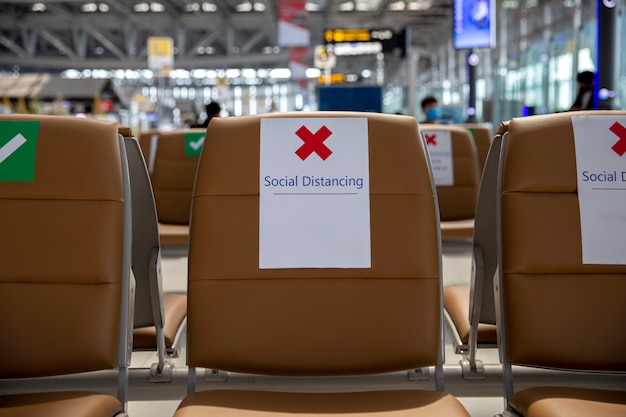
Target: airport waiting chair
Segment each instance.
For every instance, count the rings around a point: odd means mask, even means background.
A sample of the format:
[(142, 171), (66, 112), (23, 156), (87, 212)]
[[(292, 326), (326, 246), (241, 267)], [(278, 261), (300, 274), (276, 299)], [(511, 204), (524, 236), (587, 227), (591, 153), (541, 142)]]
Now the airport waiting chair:
[[(0, 392), (0, 416), (22, 417), (83, 416), (108, 417), (125, 415), (131, 346), (132, 311), (134, 287), (131, 271), (131, 215), (129, 175), (123, 143), (114, 123), (60, 116), (0, 115), (0, 257), (0, 323), (11, 341), (0, 345), (0, 378), (4, 380), (31, 379), (33, 383), (27, 391)], [(77, 392), (55, 392), (55, 377), (103, 370), (114, 372), (111, 389), (118, 396), (85, 390)]]
[[(417, 416), (424, 415), (469, 416), (463, 406), (452, 396), (443, 392), (443, 325), (441, 295), (441, 244), (437, 223), (436, 199), (425, 148), (415, 119), (404, 116), (348, 112), (317, 112), (313, 113), (288, 113), (215, 119), (210, 123), (194, 189), (189, 254), (187, 353), (189, 370), (189, 393), (176, 412), (175, 417), (210, 415), (349, 415), (364, 414)], [(313, 133), (320, 122), (328, 124), (335, 118), (366, 118), (369, 155), (369, 198), (371, 214), (371, 268), (260, 268), (260, 138), (263, 122), (278, 119), (295, 119)], [(347, 377), (414, 370), (434, 366), (438, 390), (418, 389), (386, 390), (383, 378), (377, 388), (358, 393)], [(240, 374), (253, 374), (245, 381), (259, 381), (273, 375), (292, 389), (303, 386), (302, 382), (329, 378), (329, 384), (306, 392), (278, 392), (271, 384), (227, 389)], [(196, 391), (196, 370), (200, 368), (224, 371), (231, 375), (218, 390)], [(294, 151), (303, 143), (294, 141)]]
[(498, 134), (494, 139), (487, 156), (479, 189), (472, 243), (472, 267), (470, 284), (453, 285), (444, 288), (444, 304), (446, 315), (454, 338), (453, 342), (456, 353), (462, 354), (463, 376), (467, 378), (479, 378), (484, 377), (482, 362), (476, 359), (476, 348), (497, 348), (497, 338), (494, 293), (492, 284), (497, 268), (496, 215), (496, 195), (501, 139)]
[(487, 157), (491, 144), (493, 136), (491, 130), (486, 126), (476, 123), (466, 123), (457, 125), (469, 129), (476, 146), (479, 163), (479, 172), (483, 172)]
[[(577, 168), (581, 163), (577, 158), (573, 122), (575, 116), (585, 126), (600, 122), (604, 128), (593, 127), (593, 140), (606, 149), (600, 157), (607, 162), (619, 158), (610, 149), (620, 138), (609, 132), (611, 125), (626, 125), (626, 111), (581, 111), (511, 119), (503, 137), (497, 197), (498, 239), (498, 278), (494, 285), (501, 359), (504, 370), (503, 379), (507, 403), (506, 416), (542, 417), (563, 416), (626, 416), (626, 391), (604, 390), (601, 386), (587, 387), (574, 387), (579, 373), (622, 373), (626, 388), (626, 357), (623, 351), (626, 308), (626, 250), (622, 261), (609, 265), (603, 262), (583, 263), (583, 246), (581, 234), (580, 185)], [(563, 386), (527, 386), (514, 388), (516, 374), (524, 367), (546, 368), (571, 371), (563, 381)], [(624, 228), (626, 213), (623, 208), (611, 218), (617, 228)], [(604, 182), (602, 187), (619, 186), (615, 183)]]
[[(474, 220), (480, 177), (480, 173), (476, 146), (468, 130), (459, 126), (428, 124), (420, 127), (430, 152), (437, 189), (441, 226), (441, 233), (443, 241), (454, 239), (472, 239)], [(449, 135), (451, 150), (441, 149), (445, 135)], [(447, 181), (437, 173), (447, 171), (451, 174)], [(443, 183), (439, 178), (443, 178)]]
[(191, 200), (198, 161), (198, 157), (206, 129), (186, 129), (159, 133), (158, 145), (155, 153), (154, 170), (152, 176), (152, 181), (159, 222), (159, 232), (161, 244), (164, 248), (171, 247), (187, 247), (188, 243)]
[(140, 147), (131, 130), (127, 128), (120, 128), (119, 132), (123, 136), (129, 165), (131, 189), (133, 202), (133, 245), (132, 268), (136, 283), (133, 341), (133, 350), (156, 350), (158, 362), (153, 365), (152, 374), (154, 378), (166, 378), (171, 376), (171, 365), (165, 360), (165, 356), (176, 356), (179, 337), (184, 326), (186, 315), (186, 294), (164, 293), (161, 272), (161, 253), (155, 204), (150, 180)]

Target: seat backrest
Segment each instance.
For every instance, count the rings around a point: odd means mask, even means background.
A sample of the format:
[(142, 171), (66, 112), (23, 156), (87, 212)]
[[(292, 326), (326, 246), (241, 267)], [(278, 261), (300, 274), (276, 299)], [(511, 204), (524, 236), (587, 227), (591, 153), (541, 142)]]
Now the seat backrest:
[[(584, 264), (581, 238), (581, 212), (579, 206), (580, 193), (574, 132), (572, 118), (586, 116), (592, 121), (604, 117), (609, 126), (620, 116), (622, 121), (626, 112), (592, 111), (533, 116), (511, 120), (503, 137), (498, 190), (499, 279), (496, 284), (499, 336), (501, 340), (501, 357), (504, 363), (580, 370), (609, 371), (626, 371), (626, 359), (622, 348), (626, 326), (623, 318), (626, 313), (626, 265)], [(613, 218), (616, 229), (626, 225), (626, 210), (618, 210)], [(599, 147), (603, 143), (599, 137), (611, 132), (597, 131)], [(507, 396), (513, 389), (509, 384)], [(607, 155), (611, 154), (609, 143)]]
[(160, 271), (160, 246), (156, 211), (151, 184), (147, 169), (138, 141), (134, 137), (132, 131), (119, 129), (120, 133), (124, 136), (124, 142), (129, 166), (131, 190), (133, 202), (132, 208), (133, 216), (132, 222), (133, 238), (132, 268), (136, 281), (136, 288), (134, 320), (134, 327), (139, 328), (149, 326), (163, 327), (163, 300), (162, 279)]
[(153, 345), (156, 349), (158, 359), (156, 371), (161, 372), (165, 367), (166, 344), (164, 329), (165, 324), (164, 297), (161, 270), (161, 250), (159, 238), (158, 222), (150, 178), (138, 141), (130, 129), (120, 128), (120, 133), (124, 138), (124, 143), (129, 166), (130, 180), (132, 199), (132, 229), (133, 233), (132, 252), (132, 269), (136, 282), (136, 287), (134, 311), (134, 329), (140, 329), (146, 327), (154, 327)]
[(192, 194), (199, 156), (206, 129), (187, 129), (168, 132), (160, 132), (152, 176), (152, 181), (159, 222), (178, 224), (189, 224), (189, 220)]
[[(3, 221), (0, 236), (0, 316), (3, 331), (10, 336), (10, 343), (1, 344), (0, 353), (4, 361), (0, 367), (0, 378), (37, 377), (116, 368), (123, 372), (130, 361), (132, 315), (129, 310), (132, 303), (133, 282), (130, 273), (130, 246), (131, 242), (129, 182), (125, 151), (115, 123), (55, 116), (1, 115), (0, 123), (0, 217)], [(125, 385), (119, 395), (125, 397)]]
[[(441, 337), (443, 333), (441, 300), (440, 237), (437, 225), (436, 196), (433, 189), (425, 146), (420, 138), (416, 119), (405, 116), (344, 112), (317, 112), (313, 113), (276, 113), (267, 115), (214, 119), (209, 126), (194, 191), (190, 237), (188, 293), (188, 366), (275, 375), (326, 375), (365, 374), (412, 369), (442, 363)], [(317, 126), (337, 118), (366, 119), (369, 159), (369, 190), (371, 245), (371, 268), (352, 268), (303, 267), (260, 269), (260, 138), (263, 122), (274, 119), (295, 120), (302, 126)], [(288, 137), (296, 151), (303, 142), (294, 134)], [(338, 152), (337, 142), (328, 139), (327, 144)]]
[(490, 129), (486, 126), (476, 123), (464, 123), (459, 125), (469, 130), (476, 145), (476, 151), (478, 155), (478, 160), (480, 171), (481, 173), (485, 166), (485, 162), (487, 159), (487, 153), (489, 153), (489, 148), (491, 145), (491, 141), (493, 138), (493, 134)]
[(479, 189), (473, 236), (473, 272), (471, 276), (470, 297), (470, 322), (496, 324), (495, 304), (493, 290), (493, 280), (497, 270), (497, 237), (496, 204), (498, 171), (502, 137), (498, 135), (493, 140), (486, 159)]
[[(419, 127), (427, 143), (433, 165), (433, 169), (437, 188), (440, 216), (442, 221), (450, 220), (469, 219), (474, 218), (480, 178), (480, 171), (476, 146), (470, 132), (465, 128), (457, 126), (447, 125), (428, 124)], [(451, 170), (451, 176), (446, 177), (449, 181), (440, 182), (438, 173), (441, 167), (443, 172), (447, 169)], [(451, 148), (440, 149), (447, 141), (449, 136)]]

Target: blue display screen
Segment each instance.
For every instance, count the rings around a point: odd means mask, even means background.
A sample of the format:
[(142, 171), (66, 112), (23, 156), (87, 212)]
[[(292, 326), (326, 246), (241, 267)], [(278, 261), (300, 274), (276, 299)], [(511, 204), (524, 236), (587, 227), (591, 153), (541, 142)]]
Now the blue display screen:
[(324, 111), (353, 111), (376, 112), (382, 112), (382, 88), (378, 86), (364, 86), (332, 87), (319, 87), (319, 110)]
[(495, 43), (495, 4), (493, 0), (454, 0), (454, 47), (457, 49), (467, 49), (487, 47), (493, 47)]

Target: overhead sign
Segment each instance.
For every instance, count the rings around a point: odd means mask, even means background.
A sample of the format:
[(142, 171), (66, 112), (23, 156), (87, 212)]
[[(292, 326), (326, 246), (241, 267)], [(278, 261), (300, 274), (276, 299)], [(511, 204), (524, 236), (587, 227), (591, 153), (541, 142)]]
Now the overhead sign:
[(422, 133), (429, 152), (435, 185), (440, 186), (454, 186), (453, 160), (452, 156), (451, 131), (446, 131), (422, 129)]
[(334, 55), (339, 56), (345, 56), (368, 55), (373, 55), (383, 51), (382, 43), (377, 42), (361, 42), (357, 43), (348, 43), (336, 44), (333, 49)]
[(469, 49), (495, 46), (496, 21), (495, 17), (496, 7), (494, 0), (454, 0), (454, 21), (453, 44), (456, 49)]
[(148, 68), (160, 76), (167, 76), (174, 67), (173, 39), (168, 37), (148, 37)]
[(300, 80), (306, 79), (306, 72), (310, 65), (309, 52), (309, 48), (298, 47), (296, 48), (290, 48), (289, 53), (289, 68), (291, 72), (291, 76), (293, 79)]
[[(397, 35), (393, 30), (388, 28), (376, 29), (366, 29), (361, 28), (345, 29), (326, 29), (324, 33), (325, 43), (335, 45), (335, 52), (338, 56), (337, 49), (338, 45), (340, 50), (364, 51), (361, 54), (371, 54), (373, 51), (392, 52), (399, 47), (404, 55), (405, 45), (404, 33)], [(363, 48), (355, 46), (360, 43), (366, 43), (371, 46)], [(343, 55), (354, 55), (357, 53), (346, 53)], [(352, 48), (347, 47), (352, 44)]]
[(261, 120), (260, 143), (259, 269), (281, 268), (371, 268), (369, 190), (369, 159), (367, 118), (269, 118)]
[(306, 21), (307, 13), (305, 0), (279, 0), (278, 7), (279, 20), (278, 25), (278, 37), (279, 45), (283, 47), (297, 47), (299, 46), (306, 47), (310, 46), (310, 32)]
[(317, 45), (314, 50), (314, 67), (321, 69), (331, 69), (335, 67), (336, 63), (336, 59), (335, 54), (329, 53), (325, 45)]
[(334, 73), (329, 76), (324, 75), (320, 75), (318, 78), (318, 83), (323, 84), (328, 84), (341, 83), (345, 81), (345, 77), (344, 74), (338, 73)]
[(626, 264), (626, 116), (572, 116), (574, 133), (576, 154), (578, 195), (581, 222), (582, 254), (584, 264)]
[(35, 173), (35, 165), (37, 144), (40, 121), (0, 121), (0, 182), (33, 182)]

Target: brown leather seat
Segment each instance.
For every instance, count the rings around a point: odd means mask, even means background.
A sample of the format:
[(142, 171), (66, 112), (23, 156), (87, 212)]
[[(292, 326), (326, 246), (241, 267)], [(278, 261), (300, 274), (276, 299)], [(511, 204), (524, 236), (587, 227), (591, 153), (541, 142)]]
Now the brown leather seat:
[(493, 134), (489, 128), (483, 125), (475, 123), (466, 123), (464, 124), (457, 125), (459, 126), (467, 128), (470, 132), (474, 141), (476, 146), (479, 163), (479, 169), (482, 174), (493, 136)]
[(472, 257), (473, 265), (470, 284), (449, 286), (444, 289), (444, 305), (453, 331), (455, 351), (466, 356), (472, 369), (476, 368), (476, 347), (495, 347), (497, 343), (497, 337), (495, 311), (495, 304), (492, 284), (497, 265), (496, 216), (496, 198), (501, 136), (497, 135), (494, 139), (488, 153), (479, 188), (472, 242)]
[(187, 129), (168, 132), (159, 133), (158, 146), (155, 153), (154, 170), (152, 176), (152, 181), (159, 222), (159, 234), (162, 245), (187, 246), (188, 242), (190, 209), (192, 192), (195, 179), (198, 160), (198, 155), (188, 155), (185, 149), (185, 138), (189, 135), (204, 133), (206, 129)]
[(163, 293), (161, 270), (161, 252), (157, 216), (150, 178), (140, 147), (131, 130), (127, 128), (119, 128), (120, 133), (124, 138), (127, 157), (129, 164), (131, 188), (133, 201), (133, 258), (132, 267), (137, 284), (134, 319), (133, 346), (135, 350), (144, 349), (156, 350), (159, 358), (156, 371), (160, 374), (164, 367), (166, 352), (175, 353), (177, 346), (177, 338), (183, 327), (186, 316), (186, 294)]
[(471, 135), (467, 129), (459, 126), (429, 124), (419, 127), (423, 135), (445, 131), (450, 132), (451, 137), (453, 184), (449, 185), (437, 185), (442, 239), (472, 239), (475, 211), (481, 172), (480, 171), (476, 145)]
[[(503, 137), (500, 187), (498, 194), (500, 226), (498, 267), (500, 272), (496, 286), (496, 298), (498, 329), (501, 339), (501, 356), (504, 366), (504, 387), (509, 411), (526, 417), (577, 416), (626, 416), (626, 391), (605, 391), (594, 385), (588, 389), (565, 387), (535, 387), (514, 391), (516, 373), (512, 365), (601, 373), (626, 372), (626, 357), (623, 351), (626, 308), (626, 265), (583, 264), (576, 153), (572, 117), (585, 116), (590, 120), (602, 117), (610, 119), (626, 116), (624, 111), (585, 111), (536, 116), (511, 120)], [(617, 226), (626, 220), (626, 211), (615, 219)], [(573, 371), (567, 385), (574, 385), (577, 377)]]
[(0, 270), (0, 323), (10, 342), (0, 344), (0, 379), (35, 378), (117, 369), (117, 397), (106, 394), (78, 392), (50, 392), (49, 378), (45, 379), (39, 392), (36, 378), (28, 393), (0, 395), (0, 416), (96, 416), (109, 417), (124, 413), (127, 393), (126, 375), (130, 352), (132, 316), (129, 310), (133, 303), (133, 282), (131, 276), (130, 186), (124, 148), (114, 123), (68, 117), (20, 115), (0, 115), (1, 144), (6, 151), (7, 140), (24, 140), (0, 161), (0, 218), (4, 219), (0, 236), (1, 265)]
[[(458, 333), (459, 339), (455, 347), (456, 353), (463, 353), (469, 349), (469, 343), (471, 328), (468, 312), (470, 311), (470, 307), (471, 285), (456, 285), (444, 287), (444, 306), (451, 319), (455, 329)], [(478, 337), (477, 342), (481, 345), (495, 347), (497, 343), (497, 332), (495, 324), (478, 323)]]
[[(462, 405), (452, 396), (442, 392), (443, 328), (441, 302), (440, 242), (434, 191), (423, 142), (419, 138), (417, 121), (411, 117), (370, 113), (332, 112), (276, 113), (270, 115), (215, 119), (210, 124), (194, 190), (189, 255), (187, 350), (191, 392), (180, 404), (175, 417), (210, 415), (258, 416), (263, 415), (361, 415), (375, 412), (379, 415), (417, 416), (428, 415), (469, 416)], [(299, 117), (303, 124), (338, 118), (367, 118), (369, 152), (371, 251), (371, 268), (305, 268), (259, 269), (260, 135), (262, 120)], [(438, 391), (417, 389), (389, 389), (382, 377), (368, 392), (342, 392), (349, 386), (345, 378), (411, 370), (435, 365)], [(301, 377), (324, 377), (330, 380), (325, 392), (281, 392), (261, 383), (262, 378), (272, 376), (293, 390)], [(199, 367), (229, 372), (231, 376), (214, 391), (195, 391), (195, 371)], [(229, 388), (239, 373), (256, 374), (245, 381), (260, 381), (251, 389)]]

